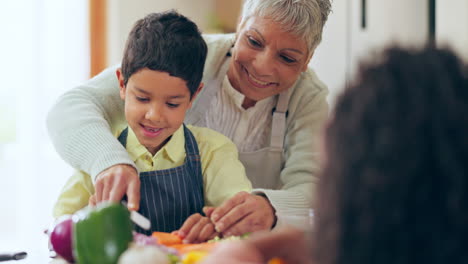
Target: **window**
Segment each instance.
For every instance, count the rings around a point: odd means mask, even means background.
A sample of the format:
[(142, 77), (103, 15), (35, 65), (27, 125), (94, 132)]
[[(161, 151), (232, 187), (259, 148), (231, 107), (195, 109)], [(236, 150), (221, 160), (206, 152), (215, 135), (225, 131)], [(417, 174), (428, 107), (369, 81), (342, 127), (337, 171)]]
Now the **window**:
[(0, 33), (2, 37), (0, 44), (0, 70), (2, 77), (0, 88), (0, 176), (0, 252), (26, 251), (29, 255), (25, 263), (48, 263), (47, 239), (42, 232), (52, 221), (52, 206), (62, 186), (73, 170), (55, 152), (46, 131), (45, 120), (48, 111), (59, 95), (89, 78), (88, 19), (88, 1), (82, 0), (63, 1), (59, 0), (23, 0), (21, 1), (4, 1), (0, 10)]

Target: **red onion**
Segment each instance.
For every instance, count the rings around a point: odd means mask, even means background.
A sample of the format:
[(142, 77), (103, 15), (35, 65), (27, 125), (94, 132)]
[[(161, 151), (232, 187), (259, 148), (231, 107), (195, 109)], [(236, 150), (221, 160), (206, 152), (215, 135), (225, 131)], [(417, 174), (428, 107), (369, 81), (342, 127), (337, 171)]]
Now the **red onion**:
[(50, 241), (53, 248), (56, 253), (63, 258), (69, 262), (74, 262), (72, 251), (72, 232), (73, 224), (71, 216), (65, 216), (58, 219), (52, 230), (50, 234)]

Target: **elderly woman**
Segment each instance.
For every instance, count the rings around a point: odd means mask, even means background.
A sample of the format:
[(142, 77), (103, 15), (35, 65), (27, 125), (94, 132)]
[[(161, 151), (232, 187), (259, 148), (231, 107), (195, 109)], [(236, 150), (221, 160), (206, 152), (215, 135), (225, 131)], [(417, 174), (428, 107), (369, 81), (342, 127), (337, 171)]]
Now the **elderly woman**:
[[(331, 8), (330, 0), (245, 0), (237, 34), (209, 35), (204, 36), (208, 46), (208, 54), (203, 80), (205, 86), (187, 114), (186, 123), (211, 128), (229, 137), (237, 146), (248, 176), (256, 189), (251, 193), (239, 193), (215, 209), (209, 207), (205, 211), (216, 225), (217, 230), (225, 235), (231, 235), (271, 228), (284, 222), (291, 217), (307, 216), (314, 196), (314, 187), (317, 182), (317, 136), (328, 113), (326, 98), (328, 92), (325, 86), (308, 66), (316, 47), (320, 43), (323, 28)], [(83, 85), (68, 92), (60, 98), (49, 114), (48, 119), (49, 132), (60, 155), (73, 166), (95, 176), (96, 200), (119, 200), (127, 194), (130, 208), (137, 209), (139, 202), (139, 179), (135, 166), (125, 150), (113, 135), (113, 131), (125, 126), (123, 104), (120, 100), (115, 68), (109, 68)]]

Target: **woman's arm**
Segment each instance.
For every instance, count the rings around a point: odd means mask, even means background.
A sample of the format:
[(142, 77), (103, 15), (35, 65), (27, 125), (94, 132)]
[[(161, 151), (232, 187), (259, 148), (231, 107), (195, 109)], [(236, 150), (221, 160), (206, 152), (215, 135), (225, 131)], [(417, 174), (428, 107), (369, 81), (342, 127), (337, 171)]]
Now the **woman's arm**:
[(61, 97), (49, 112), (47, 122), (49, 133), (56, 150), (63, 159), (77, 169), (90, 174), (95, 183), (95, 193), (90, 200), (96, 203), (105, 200), (119, 202), (126, 193), (129, 208), (135, 210), (139, 208), (140, 192), (140, 184), (137, 170), (134, 163), (123, 146), (118, 141), (112, 133), (121, 130), (126, 124), (124, 113), (123, 102), (120, 97), (116, 71), (117, 67), (112, 67), (107, 69), (81, 86), (67, 92)]
[(48, 130), (54, 146), (61, 157), (74, 168), (87, 172), (93, 179), (102, 171), (116, 164), (127, 164), (135, 166), (124, 148), (116, 139), (112, 132), (125, 124), (123, 102), (120, 98), (118, 82), (115, 73), (116, 67), (111, 67), (85, 83), (67, 92), (59, 98), (48, 114), (47, 121)]
[[(276, 211), (277, 225), (281, 225), (282, 223), (295, 224), (290, 220), (294, 221), (303, 218), (304, 220), (308, 219), (309, 211), (314, 202), (316, 191), (316, 186), (319, 180), (318, 175), (320, 168), (319, 160), (320, 152), (319, 147), (324, 124), (328, 117), (328, 105), (326, 98), (328, 91), (326, 87), (313, 74), (307, 73), (307, 77), (303, 80), (304, 86), (298, 87), (291, 99), (289, 110), (287, 132), (285, 140), (285, 164), (280, 176), (283, 187), (281, 190), (255, 189), (265, 194)], [(309, 92), (313, 89), (314, 93)]]

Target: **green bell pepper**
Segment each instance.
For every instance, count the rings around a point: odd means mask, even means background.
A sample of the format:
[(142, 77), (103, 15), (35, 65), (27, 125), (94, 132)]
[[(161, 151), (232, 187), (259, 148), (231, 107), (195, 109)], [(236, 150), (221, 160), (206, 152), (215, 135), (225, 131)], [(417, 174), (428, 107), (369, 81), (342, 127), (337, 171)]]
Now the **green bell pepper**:
[(73, 253), (76, 261), (80, 264), (116, 264), (121, 254), (128, 248), (129, 244), (133, 239), (133, 225), (130, 219), (130, 213), (126, 207), (121, 204), (113, 203), (102, 203), (96, 207), (84, 209), (76, 213), (73, 217), (74, 224), (73, 235), (73, 245), (74, 249)]

